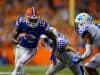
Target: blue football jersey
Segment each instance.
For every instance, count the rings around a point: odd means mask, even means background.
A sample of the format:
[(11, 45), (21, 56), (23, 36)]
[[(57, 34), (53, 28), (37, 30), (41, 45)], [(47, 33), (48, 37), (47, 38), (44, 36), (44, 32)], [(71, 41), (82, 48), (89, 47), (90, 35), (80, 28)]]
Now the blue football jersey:
[[(56, 49), (59, 50), (66, 48), (65, 47), (68, 43), (68, 39), (61, 33), (57, 32), (57, 37), (56, 41), (57, 41)], [(43, 39), (47, 46), (52, 49), (53, 47), (53, 40), (44, 35), (42, 35), (44, 36), (40, 38)]]
[(25, 32), (26, 34), (27, 32), (27, 36), (26, 36), (22, 38), (21, 37), (19, 44), (24, 47), (27, 48), (36, 48), (38, 44), (38, 42), (40, 38), (41, 35), (47, 33), (45, 32), (49, 31), (49, 26), (45, 21), (39, 20), (38, 25), (35, 27), (34, 28), (30, 27), (26, 21), (26, 18), (24, 17), (19, 17), (16, 22), (17, 29), (20, 30), (21, 33)]

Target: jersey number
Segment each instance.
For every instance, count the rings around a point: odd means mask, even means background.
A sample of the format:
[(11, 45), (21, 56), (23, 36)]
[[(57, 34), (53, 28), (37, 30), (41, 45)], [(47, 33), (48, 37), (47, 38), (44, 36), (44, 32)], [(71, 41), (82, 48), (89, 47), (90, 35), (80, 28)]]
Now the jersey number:
[(28, 35), (27, 39), (29, 43), (33, 43), (36, 37), (34, 35), (30, 34), (31, 35)]

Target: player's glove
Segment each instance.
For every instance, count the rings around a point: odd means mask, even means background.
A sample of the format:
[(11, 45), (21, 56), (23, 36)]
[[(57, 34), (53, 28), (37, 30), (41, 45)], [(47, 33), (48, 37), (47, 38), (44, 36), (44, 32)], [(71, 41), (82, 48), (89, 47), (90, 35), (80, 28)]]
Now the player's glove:
[(19, 42), (19, 41), (13, 38), (12, 40), (11, 38), (11, 43), (18, 44)]
[(72, 64), (76, 64), (80, 62), (81, 61), (82, 61), (81, 57), (73, 57), (72, 60)]
[(55, 55), (51, 55), (50, 61), (51, 60), (55, 66), (56, 62), (57, 64), (57, 59)]

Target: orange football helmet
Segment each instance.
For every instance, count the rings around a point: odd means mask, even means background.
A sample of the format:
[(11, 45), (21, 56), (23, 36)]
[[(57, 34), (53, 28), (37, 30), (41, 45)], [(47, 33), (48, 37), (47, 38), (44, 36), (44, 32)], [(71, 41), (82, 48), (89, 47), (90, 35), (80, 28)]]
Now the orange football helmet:
[(27, 19), (30, 26), (32, 27), (36, 25), (38, 21), (39, 17), (39, 11), (33, 7), (29, 8), (25, 11), (25, 16)]

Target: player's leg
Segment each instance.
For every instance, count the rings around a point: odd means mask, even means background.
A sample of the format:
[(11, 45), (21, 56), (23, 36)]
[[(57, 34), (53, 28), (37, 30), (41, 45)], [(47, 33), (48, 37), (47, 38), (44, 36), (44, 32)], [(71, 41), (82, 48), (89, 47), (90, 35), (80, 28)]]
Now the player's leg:
[(20, 45), (18, 45), (15, 50), (15, 68), (12, 74), (13, 75), (17, 75), (18, 74), (17, 69), (18, 69), (17, 66), (18, 64), (17, 63), (20, 58), (21, 58), (22, 54), (22, 50), (19, 49), (22, 49), (18, 46)]
[(99, 75), (97, 71), (95, 71), (97, 70), (90, 67), (86, 66), (85, 66), (86, 69), (89, 74), (90, 75)]
[[(32, 50), (28, 50), (27, 48), (27, 52), (25, 49), (24, 52), (26, 51), (26, 54), (25, 52), (19, 60), (18, 63), (19, 63), (19, 67), (21, 70), (22, 75), (24, 74), (24, 65), (30, 61), (35, 54), (36, 53), (36, 49)], [(20, 70), (19, 69), (19, 71), (20, 71)]]
[[(65, 60), (67, 66), (68, 63), (70, 69), (71, 69), (74, 75), (88, 75), (88, 74), (85, 69), (82, 63), (81, 62), (77, 63), (74, 64), (72, 61), (72, 59), (77, 57), (77, 60), (79, 58), (80, 60), (80, 55), (71, 51), (65, 51), (67, 52), (63, 53), (62, 57), (65, 58), (63, 60)], [(63, 62), (64, 62), (65, 61), (63, 61)]]
[(90, 61), (85, 64), (85, 66), (89, 74), (90, 75), (99, 75), (97, 71), (96, 70), (99, 66), (100, 68), (100, 53), (99, 53), (95, 55)]
[[(29, 50), (20, 46), (18, 47), (20, 48), (16, 49), (22, 51), (20, 52), (21, 56), (20, 57), (16, 62), (15, 70), (14, 71), (12, 75), (18, 75), (19, 75), (20, 72), (20, 75), (22, 75), (24, 74), (24, 64), (26, 64), (34, 55), (36, 51), (34, 50)], [(18, 55), (18, 54), (17, 53), (17, 55)], [(18, 73), (18, 74), (17, 74), (17, 73)]]
[(78, 63), (70, 67), (70, 68), (74, 74), (75, 75), (88, 75), (88, 73), (85, 68), (83, 64), (81, 63), (82, 62)]
[(46, 75), (56, 75), (54, 74), (61, 70), (65, 68), (64, 64), (62, 63), (58, 60), (57, 59), (57, 63), (55, 65), (53, 64), (50, 65), (46, 73)]

